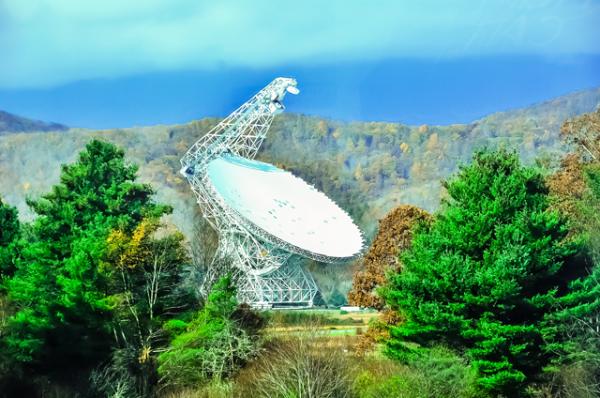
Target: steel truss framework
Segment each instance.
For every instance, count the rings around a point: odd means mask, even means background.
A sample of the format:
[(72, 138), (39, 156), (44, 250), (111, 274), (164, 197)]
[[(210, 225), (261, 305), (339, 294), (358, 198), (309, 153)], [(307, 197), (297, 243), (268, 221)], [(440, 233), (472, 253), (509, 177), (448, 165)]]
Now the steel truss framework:
[[(188, 180), (206, 219), (219, 232), (219, 244), (215, 256), (206, 273), (200, 291), (205, 295), (217, 278), (229, 271), (234, 277), (238, 287), (238, 299), (255, 307), (265, 308), (280, 305), (312, 306), (318, 290), (313, 278), (297, 264), (289, 262), (292, 252), (322, 261), (331, 261), (335, 259), (304, 251), (265, 232), (228, 207), (217, 193), (208, 176), (207, 167), (209, 162), (225, 153), (253, 159), (264, 140), (275, 115), (283, 111), (282, 100), (287, 92), (298, 94), (296, 80), (288, 78), (277, 78), (197, 141), (188, 151), (181, 160), (182, 167), (181, 172)], [(232, 264), (224, 268), (223, 264)]]

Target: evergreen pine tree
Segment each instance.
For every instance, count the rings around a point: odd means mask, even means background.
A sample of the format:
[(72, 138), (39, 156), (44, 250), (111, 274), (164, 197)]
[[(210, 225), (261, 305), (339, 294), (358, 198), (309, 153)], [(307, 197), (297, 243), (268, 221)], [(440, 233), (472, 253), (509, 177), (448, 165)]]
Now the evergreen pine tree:
[(59, 183), (40, 199), (28, 202), (37, 215), (32, 225), (32, 240), (23, 251), (21, 260), (17, 262), (14, 276), (6, 282), (10, 300), (17, 312), (9, 319), (5, 347), (18, 362), (31, 363), (47, 370), (63, 370), (71, 366), (81, 367), (84, 363), (95, 363), (98, 358), (108, 354), (110, 312), (114, 305), (108, 298), (108, 284), (101, 266), (106, 250), (106, 239), (111, 230), (118, 229), (131, 232), (144, 217), (157, 217), (169, 211), (168, 207), (155, 204), (151, 199), (153, 192), (150, 185), (135, 183), (137, 167), (126, 163), (123, 151), (108, 143), (92, 140), (75, 163), (63, 166)]
[(4, 277), (9, 277), (14, 273), (17, 250), (17, 242), (20, 235), (20, 223), (18, 219), (18, 214), (16, 209), (4, 203), (0, 197), (0, 284)]
[(392, 328), (387, 347), (389, 355), (399, 358), (407, 358), (428, 347), (441, 343), (466, 354), (477, 371), (479, 388), (488, 393), (515, 396), (522, 394), (527, 383), (532, 381), (552, 359), (552, 353), (545, 349), (542, 328), (545, 318), (554, 310), (556, 302), (574, 276), (570, 271), (573, 256), (577, 249), (576, 244), (565, 240), (568, 230), (564, 220), (555, 212), (549, 211), (547, 191), (542, 174), (536, 170), (520, 165), (517, 155), (512, 153), (483, 151), (475, 154), (473, 164), (461, 168), (457, 175), (444, 184), (449, 196), (431, 226), (420, 230), (414, 237), (412, 247), (402, 255), (403, 270), (389, 275), (388, 284), (383, 293), (386, 303), (405, 317), (406, 322)]

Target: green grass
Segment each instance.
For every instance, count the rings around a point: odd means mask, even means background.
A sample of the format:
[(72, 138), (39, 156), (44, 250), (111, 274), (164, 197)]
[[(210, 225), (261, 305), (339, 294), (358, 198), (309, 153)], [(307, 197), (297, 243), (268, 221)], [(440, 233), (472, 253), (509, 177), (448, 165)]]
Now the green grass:
[(369, 312), (363, 312), (354, 314), (336, 310), (310, 310), (274, 310), (263, 313), (272, 327), (299, 326), (304, 326), (309, 324), (314, 325), (342, 326), (346, 325), (350, 326), (365, 325), (369, 322), (366, 319), (365, 314), (372, 314)]

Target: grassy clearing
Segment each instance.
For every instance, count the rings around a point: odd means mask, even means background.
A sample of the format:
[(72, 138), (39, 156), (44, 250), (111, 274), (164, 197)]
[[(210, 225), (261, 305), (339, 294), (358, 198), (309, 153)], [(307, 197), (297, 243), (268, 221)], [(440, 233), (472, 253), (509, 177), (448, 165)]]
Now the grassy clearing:
[(214, 381), (198, 388), (171, 392), (168, 398), (278, 398), (301, 397), (354, 398), (475, 398), (469, 391), (469, 369), (463, 365), (457, 357), (452, 356), (444, 350), (436, 350), (435, 354), (417, 366), (403, 365), (386, 357), (376, 350), (365, 355), (357, 355), (354, 348), (361, 336), (353, 335), (333, 336), (321, 328), (307, 325), (304, 331), (291, 335), (278, 334), (269, 336), (261, 356), (249, 363), (232, 379), (225, 381)]
[(359, 335), (366, 331), (370, 321), (378, 316), (377, 311), (362, 311), (349, 313), (335, 309), (305, 309), (301, 310), (273, 310), (264, 312), (269, 321), (267, 332), (273, 335), (279, 336), (286, 335), (295, 335), (303, 332), (309, 329), (313, 330), (317, 329), (321, 333), (332, 336)]

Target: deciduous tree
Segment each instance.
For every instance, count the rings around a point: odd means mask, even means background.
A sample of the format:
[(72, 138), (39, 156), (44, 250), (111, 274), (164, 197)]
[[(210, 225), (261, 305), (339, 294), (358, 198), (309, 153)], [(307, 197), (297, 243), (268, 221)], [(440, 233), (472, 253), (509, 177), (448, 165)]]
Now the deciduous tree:
[(195, 301), (192, 293), (181, 287), (180, 281), (183, 268), (189, 261), (183, 235), (161, 225), (158, 219), (147, 218), (141, 221), (131, 233), (121, 230), (112, 230), (107, 239), (107, 251), (102, 267), (109, 279), (109, 289), (112, 294), (109, 299), (114, 305), (111, 327), (114, 340), (113, 350), (109, 364), (95, 371), (93, 380), (95, 388), (104, 394), (110, 395), (125, 387), (133, 394), (140, 396), (150, 396), (157, 381), (156, 365), (156, 356), (163, 350), (168, 341), (167, 335), (162, 328), (163, 323), (190, 309)]
[(429, 222), (431, 218), (427, 212), (412, 205), (401, 205), (394, 209), (379, 221), (378, 232), (366, 255), (357, 265), (358, 269), (354, 274), (352, 290), (348, 293), (348, 300), (351, 305), (382, 309), (384, 304), (381, 298), (377, 296), (376, 288), (382, 285), (385, 281), (385, 273), (390, 270), (397, 269), (401, 266), (398, 255), (409, 247), (411, 243), (413, 230), (419, 223)]

